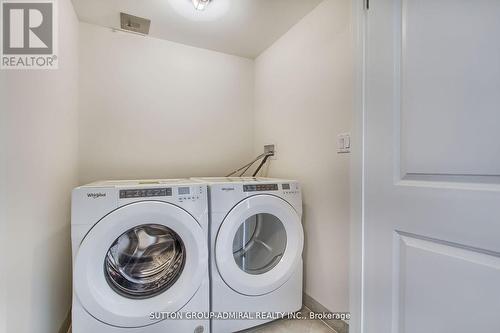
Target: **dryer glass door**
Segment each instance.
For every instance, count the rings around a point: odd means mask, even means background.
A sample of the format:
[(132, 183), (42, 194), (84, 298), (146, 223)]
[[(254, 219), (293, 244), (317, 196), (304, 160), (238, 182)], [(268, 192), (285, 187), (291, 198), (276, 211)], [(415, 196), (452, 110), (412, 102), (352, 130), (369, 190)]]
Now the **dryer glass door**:
[(271, 195), (263, 194), (250, 197), (240, 202), (227, 214), (218, 231), (215, 246), (215, 258), (218, 271), (226, 284), (234, 290), (244, 295), (254, 296), (261, 295), (274, 291), (285, 283), (298, 269), (303, 269), (300, 265), (303, 246), (303, 233), (300, 216), (288, 202), (278, 197)]
[(238, 267), (248, 274), (256, 275), (265, 273), (269, 271), (279, 263), (285, 252), (287, 241), (286, 231), (282, 222), (274, 215), (267, 213), (258, 213), (247, 218), (240, 226), (237, 231), (233, 241), (233, 255)]

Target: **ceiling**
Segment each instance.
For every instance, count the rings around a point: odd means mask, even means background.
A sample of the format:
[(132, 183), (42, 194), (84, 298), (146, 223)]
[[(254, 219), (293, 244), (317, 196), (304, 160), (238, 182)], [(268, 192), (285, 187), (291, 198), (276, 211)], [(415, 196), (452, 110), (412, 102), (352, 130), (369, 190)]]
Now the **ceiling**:
[(262, 52), (319, 4), (323, 0), (215, 0), (203, 11), (196, 11), (191, 0), (72, 0), (80, 21), (117, 29), (120, 25), (119, 13), (123, 12), (133, 15), (151, 19), (150, 35), (154, 37), (249, 58), (254, 58)]

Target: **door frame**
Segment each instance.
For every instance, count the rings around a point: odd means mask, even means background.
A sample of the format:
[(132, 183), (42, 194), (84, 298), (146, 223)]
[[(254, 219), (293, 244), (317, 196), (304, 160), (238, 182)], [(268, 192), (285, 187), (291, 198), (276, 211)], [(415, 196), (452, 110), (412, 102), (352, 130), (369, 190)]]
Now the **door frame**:
[(366, 100), (365, 94), (366, 72), (365, 49), (367, 33), (367, 0), (352, 0), (352, 23), (354, 43), (354, 93), (351, 140), (350, 188), (351, 192), (350, 199), (350, 250), (349, 287), (349, 309), (351, 316), (349, 329), (351, 333), (364, 333), (364, 296), (364, 271), (364, 188), (365, 175), (364, 168), (365, 124)]

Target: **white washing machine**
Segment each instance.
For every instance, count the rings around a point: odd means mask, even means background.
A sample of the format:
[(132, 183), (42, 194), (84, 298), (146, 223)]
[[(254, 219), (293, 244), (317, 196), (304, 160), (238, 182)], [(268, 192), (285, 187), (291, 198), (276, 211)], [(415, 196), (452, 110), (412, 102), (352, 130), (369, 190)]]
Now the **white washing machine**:
[(209, 312), (208, 232), (207, 191), (206, 185), (186, 180), (149, 180), (145, 181), (109, 181), (93, 183), (73, 189), (71, 230), (73, 257), (73, 290), (72, 333), (163, 333), (167, 332), (186, 333), (196, 333), (209, 332), (209, 319), (199, 314)]
[[(211, 309), (216, 315), (210, 324), (213, 333), (225, 333), (234, 332), (262, 324), (273, 319), (270, 315), (267, 319), (265, 313), (298, 311), (302, 306), (302, 272), (303, 229), (301, 222), (302, 208), (301, 191), (298, 182), (285, 180), (262, 178), (193, 178), (209, 185), (210, 242), (211, 256), (210, 262), (211, 280)], [(225, 312), (237, 317), (233, 320), (222, 319)], [(245, 312), (244, 316), (240, 319), (238, 312)], [(260, 318), (256, 318), (256, 313), (264, 314)]]

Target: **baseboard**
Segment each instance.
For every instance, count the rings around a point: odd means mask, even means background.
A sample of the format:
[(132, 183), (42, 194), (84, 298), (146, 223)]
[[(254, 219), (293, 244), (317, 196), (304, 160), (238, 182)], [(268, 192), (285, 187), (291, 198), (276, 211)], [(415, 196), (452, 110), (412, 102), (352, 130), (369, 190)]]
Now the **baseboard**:
[[(304, 293), (303, 296), (303, 302), (305, 307), (314, 312), (331, 312), (327, 308), (310, 296)], [(325, 323), (333, 329), (338, 333), (349, 333), (349, 325), (345, 322), (341, 320), (325, 320)], [(58, 332), (61, 333), (71, 333), (71, 308)]]
[[(313, 312), (332, 312), (320, 303), (310, 296), (304, 293), (303, 296), (303, 300), (304, 306)], [(345, 321), (341, 320), (324, 320), (324, 322), (338, 333), (349, 333), (349, 325)]]
[(58, 333), (70, 333), (71, 327), (71, 308), (70, 308), (59, 330), (58, 329)]

